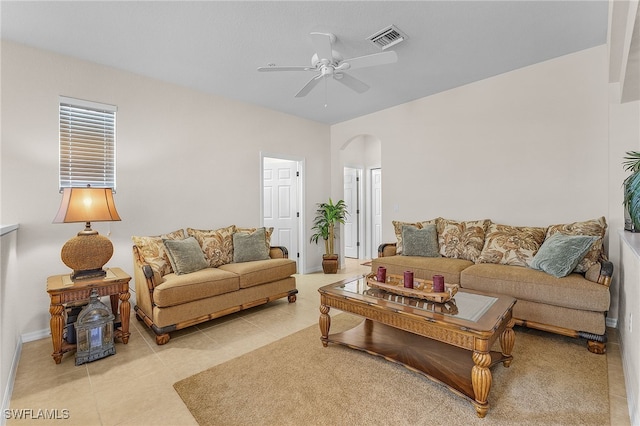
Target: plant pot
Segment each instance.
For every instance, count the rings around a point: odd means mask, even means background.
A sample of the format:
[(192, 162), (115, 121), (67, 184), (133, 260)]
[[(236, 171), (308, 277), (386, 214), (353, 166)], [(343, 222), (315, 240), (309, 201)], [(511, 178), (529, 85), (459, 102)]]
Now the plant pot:
[(323, 259), (322, 263), (323, 271), (326, 274), (336, 274), (338, 269), (338, 255), (325, 255), (327, 254), (323, 255)]

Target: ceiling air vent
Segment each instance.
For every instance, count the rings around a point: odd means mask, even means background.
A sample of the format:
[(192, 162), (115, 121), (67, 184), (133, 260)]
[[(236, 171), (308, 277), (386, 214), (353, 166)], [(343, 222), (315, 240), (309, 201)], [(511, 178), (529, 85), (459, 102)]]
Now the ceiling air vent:
[(373, 35), (368, 38), (372, 43), (384, 50), (401, 42), (408, 38), (407, 36), (395, 26), (392, 25), (382, 30), (377, 32)]

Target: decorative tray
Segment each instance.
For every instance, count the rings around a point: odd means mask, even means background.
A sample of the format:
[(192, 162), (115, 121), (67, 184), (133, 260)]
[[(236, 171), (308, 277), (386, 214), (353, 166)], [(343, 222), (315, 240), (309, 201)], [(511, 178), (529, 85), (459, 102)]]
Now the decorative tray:
[(445, 292), (433, 292), (433, 281), (414, 278), (414, 288), (405, 288), (403, 282), (403, 276), (392, 274), (387, 274), (387, 278), (386, 282), (378, 282), (374, 272), (366, 276), (368, 286), (404, 296), (417, 298), (438, 303), (444, 303), (452, 299), (457, 292), (459, 287), (457, 284), (449, 284), (445, 283)]

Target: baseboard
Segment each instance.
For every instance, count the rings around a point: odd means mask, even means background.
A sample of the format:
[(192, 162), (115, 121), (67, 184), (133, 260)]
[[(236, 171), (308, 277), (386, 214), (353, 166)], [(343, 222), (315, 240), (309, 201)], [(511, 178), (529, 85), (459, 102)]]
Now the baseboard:
[(606, 321), (606, 326), (612, 328), (617, 328), (617, 326), (618, 320), (615, 318), (608, 318), (607, 316)]
[(19, 361), (20, 359), (22, 347), (23, 342), (22, 339), (18, 339), (11, 366), (6, 386), (2, 403), (2, 409), (0, 419), (0, 426), (4, 426), (6, 423), (6, 416), (4, 414), (10, 407), (11, 398)]
[(51, 332), (49, 328), (45, 329), (44, 329), (28, 333), (22, 334), (21, 337), (23, 343), (27, 343), (33, 341), (39, 340), (44, 338), (48, 338), (51, 336)]

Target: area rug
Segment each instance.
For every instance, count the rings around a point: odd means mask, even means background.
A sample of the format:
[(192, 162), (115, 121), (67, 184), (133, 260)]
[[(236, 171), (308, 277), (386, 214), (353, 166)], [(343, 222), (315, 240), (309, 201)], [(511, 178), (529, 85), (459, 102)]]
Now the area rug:
[(367, 261), (361, 264), (363, 266), (370, 266), (372, 265), (372, 261)]
[[(493, 383), (489, 396), (490, 409), (484, 419), (478, 418), (470, 402), (425, 377), (379, 357), (338, 345), (322, 346), (318, 326), (312, 326), (244, 355), (177, 382), (173, 386), (200, 425), (511, 425), (610, 425), (606, 356), (589, 353), (583, 341), (517, 327), (512, 367), (506, 368), (499, 364), (492, 368)], [(347, 314), (332, 316), (331, 332), (344, 331), (363, 319)]]

